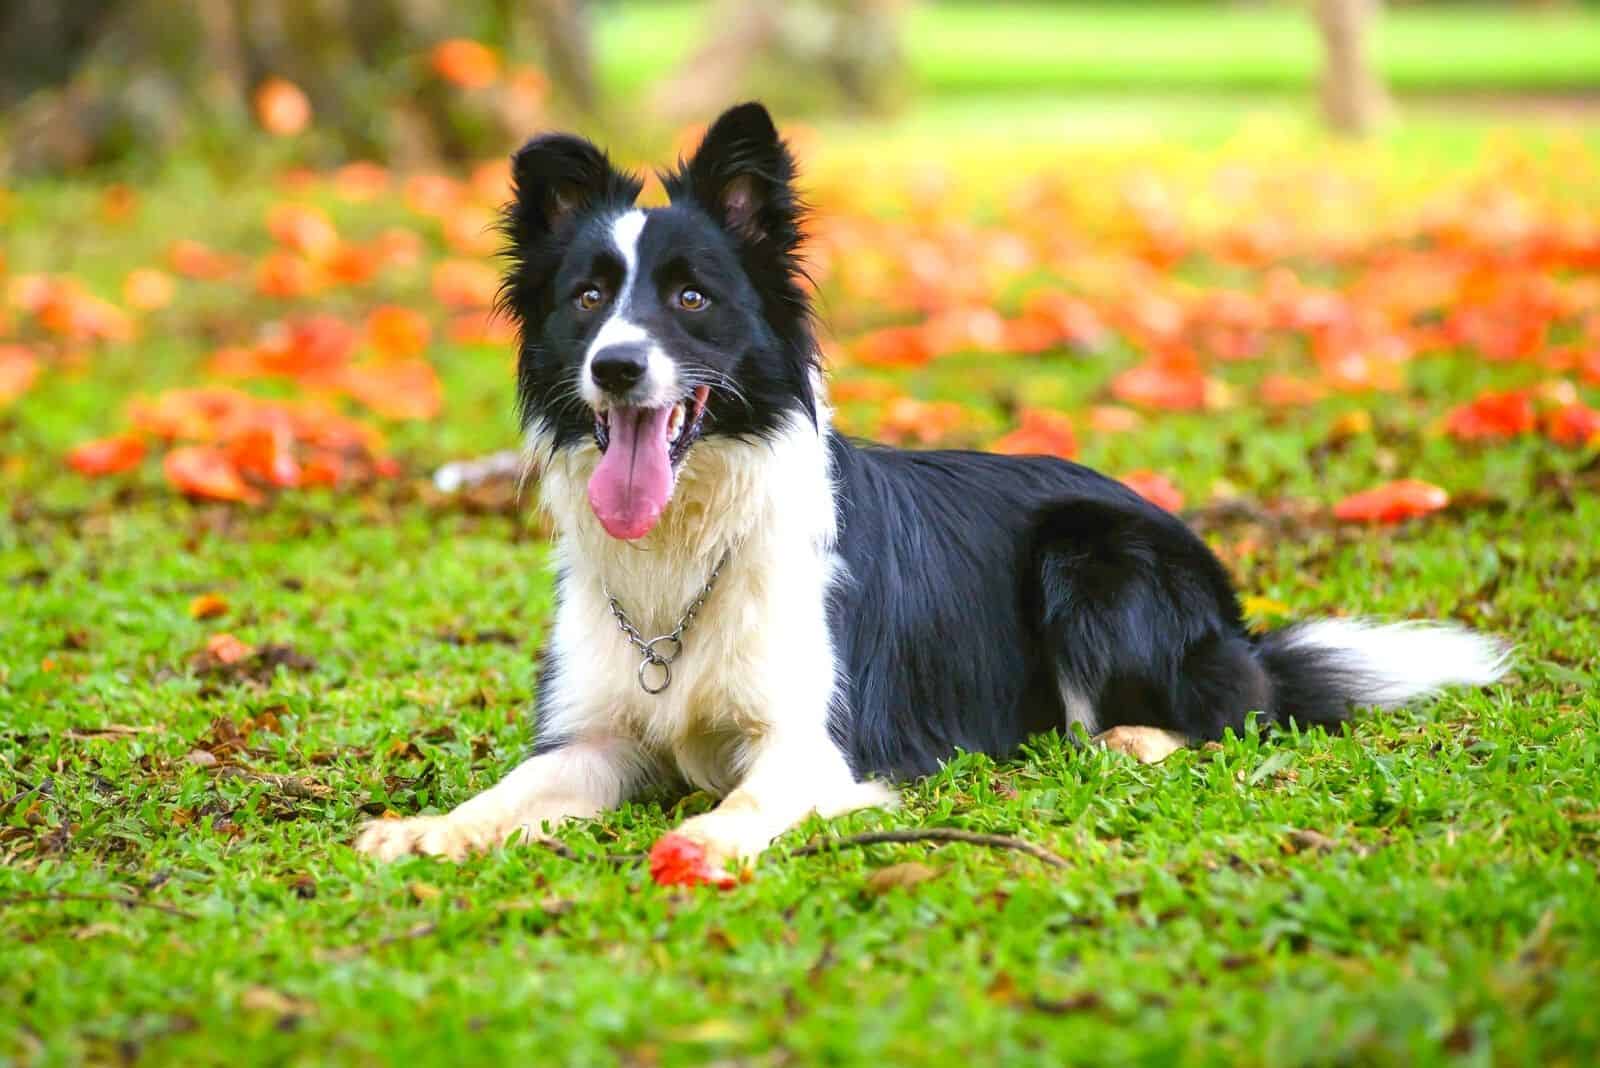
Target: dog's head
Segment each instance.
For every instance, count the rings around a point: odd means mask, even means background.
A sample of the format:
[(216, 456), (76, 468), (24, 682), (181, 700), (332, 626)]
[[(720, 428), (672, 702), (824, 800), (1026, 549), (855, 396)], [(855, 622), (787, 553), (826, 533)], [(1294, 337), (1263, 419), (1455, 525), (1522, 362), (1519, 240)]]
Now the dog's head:
[(634, 207), (642, 183), (612, 167), (604, 153), (587, 141), (570, 135), (545, 135), (530, 142), (512, 159), (515, 194), (505, 219), (512, 261), (502, 300), (520, 326), (519, 394), (524, 426), (551, 436), (555, 449), (582, 447), (592, 438), (600, 452), (587, 486), (590, 505), (608, 533), (623, 540), (644, 537), (670, 502), (680, 467), (698, 442), (718, 436), (757, 437), (774, 432), (798, 411), (814, 420), (813, 376), (816, 360), (803, 272), (797, 257), (802, 210), (792, 187), (794, 163), (763, 106), (751, 103), (732, 108), (713, 124), (692, 159), (662, 177), (671, 205), (647, 211)]

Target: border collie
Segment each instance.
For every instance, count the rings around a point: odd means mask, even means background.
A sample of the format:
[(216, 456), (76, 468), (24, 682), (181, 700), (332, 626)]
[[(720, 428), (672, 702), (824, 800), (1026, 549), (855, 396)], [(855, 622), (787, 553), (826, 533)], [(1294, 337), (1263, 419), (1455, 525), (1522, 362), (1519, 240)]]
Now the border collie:
[(927, 775), (960, 749), (1008, 756), (1032, 733), (1079, 728), (1148, 760), (1244, 726), (1253, 711), (1269, 723), (1338, 724), (1354, 705), (1394, 706), (1452, 683), (1486, 685), (1502, 675), (1509, 654), (1495, 641), (1455, 627), (1323, 619), (1259, 636), (1247, 632), (1225, 568), (1181, 521), (1113, 480), (1065, 460), (952, 451), (904, 451), (852, 442), (832, 431), (799, 250), (802, 218), (791, 157), (763, 106), (750, 102), (721, 115), (689, 162), (662, 176), (671, 205), (647, 210), (634, 206), (642, 185), (583, 138), (541, 135), (514, 155), (515, 196), (505, 216), (511, 259), (503, 300), (520, 325), (519, 395), (531, 467), (556, 528), (557, 610), (538, 688), (534, 753), (492, 788), (444, 815), (368, 823), (356, 847), (384, 859), (415, 852), (456, 858), (566, 819), (596, 816), (653, 782), (688, 782), (723, 799), (673, 832), (702, 855), (701, 875), (714, 882), (812, 813), (826, 817), (894, 800), (884, 781)]

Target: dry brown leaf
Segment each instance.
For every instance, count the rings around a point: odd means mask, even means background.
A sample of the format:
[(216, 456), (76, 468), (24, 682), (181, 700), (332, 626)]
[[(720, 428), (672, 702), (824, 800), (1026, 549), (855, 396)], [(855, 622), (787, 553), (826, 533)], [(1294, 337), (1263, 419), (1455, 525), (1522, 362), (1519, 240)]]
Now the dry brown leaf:
[(870, 895), (879, 896), (898, 888), (909, 888), (937, 877), (941, 870), (919, 862), (905, 862), (878, 869), (866, 880), (865, 889)]
[(282, 993), (265, 986), (254, 986), (244, 990), (239, 999), (239, 1006), (248, 1011), (271, 1013), (282, 1016), (300, 1016), (309, 1015), (315, 1012), (315, 1005), (307, 1000)]

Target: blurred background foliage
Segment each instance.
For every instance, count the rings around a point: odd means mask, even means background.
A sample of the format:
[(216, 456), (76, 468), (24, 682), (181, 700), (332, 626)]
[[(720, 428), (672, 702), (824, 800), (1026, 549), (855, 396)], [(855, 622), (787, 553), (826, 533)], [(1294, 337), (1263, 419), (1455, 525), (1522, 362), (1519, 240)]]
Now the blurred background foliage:
[(1187, 2), (910, 2), (906, 0), (665, 0), (476, 0), (11, 0), (0, 9), (0, 174), (56, 173), (107, 163), (146, 165), (180, 151), (243, 167), (260, 148), (262, 128), (290, 139), (295, 160), (319, 166), (372, 157), (403, 167), (501, 154), (538, 127), (575, 122), (620, 144), (647, 143), (740, 97), (760, 96), (785, 115), (893, 113), (920, 103), (1116, 92), (1281, 96), (1316, 101), (1334, 127), (1358, 134), (1381, 122), (1393, 97), (1532, 94), (1559, 102), (1589, 98), (1600, 84), (1600, 4), (1567, 0), (1480, 3), (1355, 0), (1191, 0)]

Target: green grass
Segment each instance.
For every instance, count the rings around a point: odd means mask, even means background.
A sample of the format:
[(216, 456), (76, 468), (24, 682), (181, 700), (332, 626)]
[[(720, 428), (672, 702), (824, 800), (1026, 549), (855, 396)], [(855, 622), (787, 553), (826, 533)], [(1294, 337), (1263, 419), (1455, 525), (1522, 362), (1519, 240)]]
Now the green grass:
[[(1524, 667), (1504, 684), (1407, 711), (1363, 716), (1346, 734), (1235, 738), (1150, 768), (1044, 737), (1014, 761), (961, 756), (935, 777), (907, 785), (903, 809), (800, 827), (762, 860), (751, 883), (729, 893), (665, 893), (639, 871), (518, 848), (457, 866), (420, 858), (380, 867), (348, 848), (365, 811), (442, 811), (496, 780), (524, 753), (537, 654), (551, 619), (548, 549), (528, 515), (435, 501), (409, 482), (353, 497), (293, 495), (262, 511), (183, 503), (164, 492), (154, 461), (129, 480), (87, 484), (59, 467), (68, 445), (111, 428), (128, 394), (193, 381), (213, 330), (248, 326), (274, 309), (216, 298), (77, 371), (53, 371), (0, 421), (0, 1063), (364, 1064), (1057, 1063), (1271, 1065), (1592, 1063), (1600, 1045), (1600, 808), (1600, 563), (1593, 548), (1600, 506), (1582, 463), (1533, 441), (1474, 450), (1426, 433), (1443, 404), (1529, 375), (1463, 357), (1420, 364), (1403, 396), (1331, 401), (1289, 421), (1252, 408), (1154, 419), (1138, 434), (1086, 439), (1083, 460), (1113, 472), (1154, 466), (1202, 502), (1219, 479), (1254, 497), (1330, 501), (1398, 469), (1489, 500), (1390, 532), (1345, 531), (1316, 522), (1269, 537), (1234, 567), (1241, 587), (1307, 617), (1335, 611), (1456, 618), (1516, 640)], [(93, 194), (83, 183), (18, 189), (7, 244), (12, 270), (72, 270), (103, 291), (194, 223), (195, 205), (227, 201), (230, 216), (203, 235), (250, 252), (267, 185), (225, 185), (181, 171), (144, 190), (141, 218), (126, 231), (82, 221)], [(444, 421), (392, 435), (412, 471), (511, 441), (506, 354), (437, 346), (451, 401)], [(1003, 391), (1073, 409), (1097, 397), (1109, 367), (1061, 356), (1031, 360), (956, 359), (904, 381), (920, 395), (974, 400)], [(888, 846), (794, 859), (785, 852), (817, 835), (941, 824), (1023, 836), (1068, 857), (1066, 870), (966, 846)], [(651, 798), (562, 833), (582, 856), (638, 851), (708, 798)], [(316, 665), (249, 683), (196, 678), (189, 657), (216, 631), (292, 646)], [(186, 757), (218, 728), (265, 717), (234, 772), (200, 767)], [(1341, 413), (1373, 405), (1378, 429), (1324, 464), (1307, 460)], [(868, 886), (875, 870), (911, 860), (935, 869), (934, 879), (880, 895)], [(339, 210), (351, 235), (393, 221), (382, 207)], [(192, 621), (188, 602), (211, 590), (230, 602), (223, 620)], [(1426, 139), (1395, 145), (1440, 169), (1462, 165)], [(183, 911), (177, 914), (62, 896), (115, 894)], [(398, 279), (389, 299), (421, 299), (421, 276)], [(1579, 481), (1570, 499), (1542, 487), (1554, 472)], [(1237, 364), (1220, 372), (1243, 387), (1259, 369)], [(1245, 532), (1224, 526), (1210, 536), (1229, 551)]]
[[(1301, 90), (1313, 84), (1320, 65), (1320, 46), (1313, 22), (1302, 6), (1291, 4), (1003, 4), (914, 4), (906, 18), (905, 49), (914, 83), (937, 97), (1006, 91), (1179, 90)], [(1386, 80), (1396, 91), (1439, 93), (1490, 91), (1592, 92), (1600, 82), (1600, 12), (1579, 6), (1532, 12), (1509, 5), (1432, 5), (1387, 10), (1379, 25), (1375, 55)], [(620, 92), (636, 92), (683, 60), (705, 37), (705, 5), (669, 2), (605, 7), (599, 26), (597, 53), (605, 83)]]

